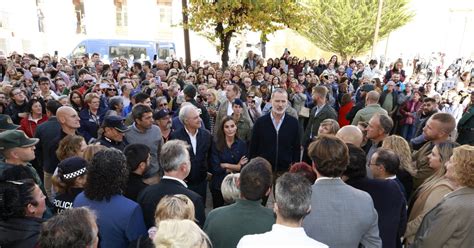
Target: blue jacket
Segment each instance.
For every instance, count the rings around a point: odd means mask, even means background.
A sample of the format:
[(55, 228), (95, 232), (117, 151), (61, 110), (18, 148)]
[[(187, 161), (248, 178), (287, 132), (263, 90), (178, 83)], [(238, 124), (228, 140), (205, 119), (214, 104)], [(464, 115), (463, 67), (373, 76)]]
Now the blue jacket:
[(79, 115), (80, 119), (80, 127), (78, 131), (84, 138), (87, 144), (92, 138), (98, 138), (98, 130), (103, 120), (105, 112), (100, 112), (100, 108), (97, 113), (96, 119), (93, 117), (88, 108), (84, 108), (80, 111)]
[(226, 170), (221, 167), (220, 164), (223, 163), (237, 164), (243, 156), (247, 156), (247, 146), (245, 142), (237, 138), (236, 138), (234, 142), (230, 148), (226, 147), (222, 151), (218, 151), (218, 150), (215, 144), (212, 148), (211, 163), (211, 172), (213, 175), (210, 187), (214, 189), (220, 190), (221, 186), (223, 180), (227, 174)]

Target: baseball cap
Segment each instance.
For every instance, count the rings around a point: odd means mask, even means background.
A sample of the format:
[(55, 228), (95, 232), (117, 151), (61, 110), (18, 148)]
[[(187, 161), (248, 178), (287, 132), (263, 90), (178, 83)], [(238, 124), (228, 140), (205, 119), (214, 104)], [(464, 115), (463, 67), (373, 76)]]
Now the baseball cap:
[(366, 84), (361, 87), (361, 91), (369, 92), (375, 89), (374, 85), (370, 84)]
[(60, 176), (61, 180), (67, 180), (75, 178), (80, 176), (86, 173), (87, 161), (80, 157), (74, 156), (76, 157), (71, 157), (66, 159), (62, 161), (58, 164), (58, 175)]
[(128, 127), (124, 125), (124, 118), (120, 116), (110, 115), (105, 117), (103, 122), (102, 127), (110, 127), (114, 128), (118, 131), (122, 133), (126, 132), (130, 129)]
[(23, 131), (17, 130), (8, 130), (1, 133), (0, 134), (0, 150), (5, 150), (18, 147), (23, 148), (30, 147), (35, 145), (39, 142), (39, 138), (31, 138), (27, 137), (25, 133)]
[(236, 98), (233, 103), (233, 105), (238, 105), (243, 108), (243, 103), (241, 99), (237, 98)]
[(154, 120), (158, 120), (163, 118), (164, 117), (169, 115), (173, 115), (174, 114), (173, 112), (168, 110), (169, 109), (162, 109), (159, 111), (154, 113), (153, 116)]
[(0, 114), (0, 130), (14, 130), (18, 128), (20, 126), (15, 124), (14, 124), (10, 116), (8, 115)]

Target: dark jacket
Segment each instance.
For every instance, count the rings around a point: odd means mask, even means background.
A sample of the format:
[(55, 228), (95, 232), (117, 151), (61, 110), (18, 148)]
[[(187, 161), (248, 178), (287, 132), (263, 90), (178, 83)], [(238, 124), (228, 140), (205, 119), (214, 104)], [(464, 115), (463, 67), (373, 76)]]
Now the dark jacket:
[(211, 189), (220, 190), (222, 182), (225, 177), (228, 173), (225, 169), (221, 167), (221, 163), (237, 164), (243, 156), (247, 156), (247, 152), (248, 152), (246, 143), (240, 139), (236, 138), (234, 142), (229, 149), (227, 146), (221, 151), (218, 150), (216, 145), (213, 145), (212, 149), (211, 164), (212, 165), (211, 169), (211, 173), (213, 174), (210, 187)]
[(278, 132), (276, 130), (271, 119), (271, 113), (258, 118), (252, 130), (252, 135), (249, 152), (249, 159), (260, 156), (268, 160), (272, 165), (272, 171), (287, 171), (290, 165), (291, 164), (300, 160), (300, 144), (299, 125), (297, 120), (293, 117), (287, 114), (285, 116)]
[(19, 113), (23, 113), (27, 112), (27, 101), (26, 101), (21, 105), (16, 104), (13, 100), (7, 107), (5, 114), (9, 115), (14, 123), (19, 125), (21, 120), (21, 119), (18, 115)]
[(327, 102), (323, 107), (321, 111), (316, 115), (317, 107), (313, 107), (313, 108), (310, 112), (309, 120), (303, 137), (303, 144), (306, 145), (312, 138), (317, 136), (320, 123), (326, 119), (332, 119), (337, 121), (338, 117), (336, 112)]
[(157, 205), (162, 198), (167, 195), (183, 194), (189, 197), (193, 203), (195, 208), (195, 215), (198, 225), (202, 227), (205, 221), (205, 207), (203, 203), (202, 197), (198, 194), (188, 189), (178, 181), (173, 179), (164, 178), (157, 184), (148, 186), (138, 195), (137, 201), (142, 208), (146, 227), (149, 228), (155, 225), (155, 221), (154, 214)]
[(471, 105), (467, 110), (462, 116), (458, 123), (458, 126), (457, 126), (459, 134), (457, 140), (457, 142), (463, 145), (464, 144), (474, 145), (474, 105)]
[(113, 148), (117, 149), (121, 151), (123, 151), (126, 145), (128, 145), (128, 143), (124, 137), (122, 142), (117, 142), (110, 139), (104, 136), (103, 135), (100, 139), (99, 137), (98, 143), (105, 146), (109, 148)]
[[(60, 133), (58, 130), (62, 129), (56, 117), (52, 115), (47, 121), (39, 125), (36, 129), (35, 137), (40, 139), (38, 143), (37, 142), (35, 153), (36, 159), (40, 164), (42, 168), (51, 168), (57, 165), (51, 165), (50, 151), (55, 144), (52, 141), (59, 139)], [(51, 173), (49, 169), (47, 172)]]
[(87, 144), (92, 138), (98, 138), (98, 130), (103, 120), (104, 115), (99, 111), (97, 112), (97, 116), (95, 117), (91, 114), (88, 108), (84, 108), (80, 111), (79, 115), (80, 119), (80, 128), (78, 129), (79, 133), (83, 136)]
[(0, 247), (5, 248), (28, 248), (33, 247), (36, 245), (40, 231), (41, 225), (43, 221), (42, 219), (26, 217), (24, 218), (12, 218), (5, 221), (0, 219)]
[(189, 145), (189, 149), (188, 149), (191, 161), (191, 170), (188, 176), (185, 180), (187, 184), (193, 185), (198, 184), (206, 180), (207, 176), (208, 166), (210, 163), (210, 158), (212, 137), (210, 134), (210, 132), (203, 128), (199, 128), (196, 140), (196, 154), (194, 154), (189, 135), (187, 133), (185, 128), (181, 128), (170, 135), (170, 140), (178, 139), (184, 141)]
[(136, 202), (139, 194), (142, 190), (148, 186), (148, 185), (143, 182), (143, 177), (140, 175), (136, 174), (132, 172), (130, 175), (123, 195), (128, 198)]
[(398, 93), (395, 91), (393, 91), (390, 93), (387, 91), (383, 91), (381, 94), (379, 101), (380, 106), (383, 106), (383, 104), (387, 95), (389, 94), (392, 94), (392, 105), (393, 107), (391, 111), (386, 111), (389, 112), (389, 115), (397, 109), (398, 105)]
[(378, 223), (381, 240), (384, 248), (397, 248), (401, 247), (400, 239), (405, 232), (407, 221), (406, 202), (404, 197), (399, 189), (397, 183), (392, 180), (380, 180), (364, 178), (357, 179), (349, 179), (346, 183), (357, 189), (367, 192), (371, 197), (374, 203), (374, 206), (378, 214)]
[(357, 102), (352, 108), (346, 115), (346, 119), (350, 122), (352, 122), (355, 117), (355, 116), (359, 110), (363, 109), (365, 106), (365, 99), (361, 99), (361, 101)]

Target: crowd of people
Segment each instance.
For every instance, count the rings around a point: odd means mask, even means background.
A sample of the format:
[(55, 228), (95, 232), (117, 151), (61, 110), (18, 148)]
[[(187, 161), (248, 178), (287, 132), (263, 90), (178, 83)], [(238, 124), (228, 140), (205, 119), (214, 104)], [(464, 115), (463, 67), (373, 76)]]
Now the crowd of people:
[[(250, 51), (243, 63), (221, 68), (217, 62), (193, 61), (187, 66), (182, 60), (130, 62), (123, 58), (116, 58), (106, 65), (98, 53), (84, 55), (70, 60), (46, 54), (39, 58), (32, 54), (0, 55), (0, 247), (342, 247), (474, 247), (474, 241), (474, 89), (474, 77), (468, 64), (457, 63), (428, 72), (414, 66), (413, 75), (406, 74), (401, 59), (395, 61), (385, 70), (375, 61), (340, 60), (335, 54), (328, 60), (301, 60), (286, 50), (280, 58), (263, 60)], [(206, 215), (207, 197), (212, 197), (212, 210)]]

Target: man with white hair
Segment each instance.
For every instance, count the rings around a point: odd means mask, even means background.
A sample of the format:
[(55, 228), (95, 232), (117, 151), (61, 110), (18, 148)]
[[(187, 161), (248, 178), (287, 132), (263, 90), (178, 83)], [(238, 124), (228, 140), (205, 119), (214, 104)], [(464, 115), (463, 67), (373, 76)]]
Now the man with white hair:
[(212, 139), (209, 131), (202, 127), (202, 121), (200, 117), (200, 113), (198, 108), (191, 104), (181, 107), (179, 114), (179, 120), (185, 126), (178, 129), (170, 135), (170, 140), (181, 140), (187, 142), (191, 161), (191, 170), (188, 177), (185, 180), (188, 185), (188, 188), (201, 195), (204, 204), (206, 199), (207, 183), (207, 169), (209, 164)]
[(154, 226), (155, 222), (154, 214), (157, 205), (163, 197), (167, 195), (182, 194), (188, 196), (194, 204), (196, 221), (202, 227), (205, 221), (204, 205), (200, 195), (188, 189), (188, 185), (185, 181), (189, 174), (191, 169), (191, 164), (189, 150), (189, 146), (186, 142), (178, 140), (174, 140), (166, 143), (162, 148), (160, 156), (160, 163), (162, 166), (165, 174), (158, 184), (152, 185), (145, 188), (138, 196), (137, 201), (141, 206), (143, 211), (145, 223), (148, 228)]
[(347, 125), (338, 130), (337, 134), (336, 132), (336, 137), (340, 138), (344, 143), (348, 144), (352, 144), (360, 148), (363, 141), (363, 134), (361, 130), (356, 126), (352, 125)]

